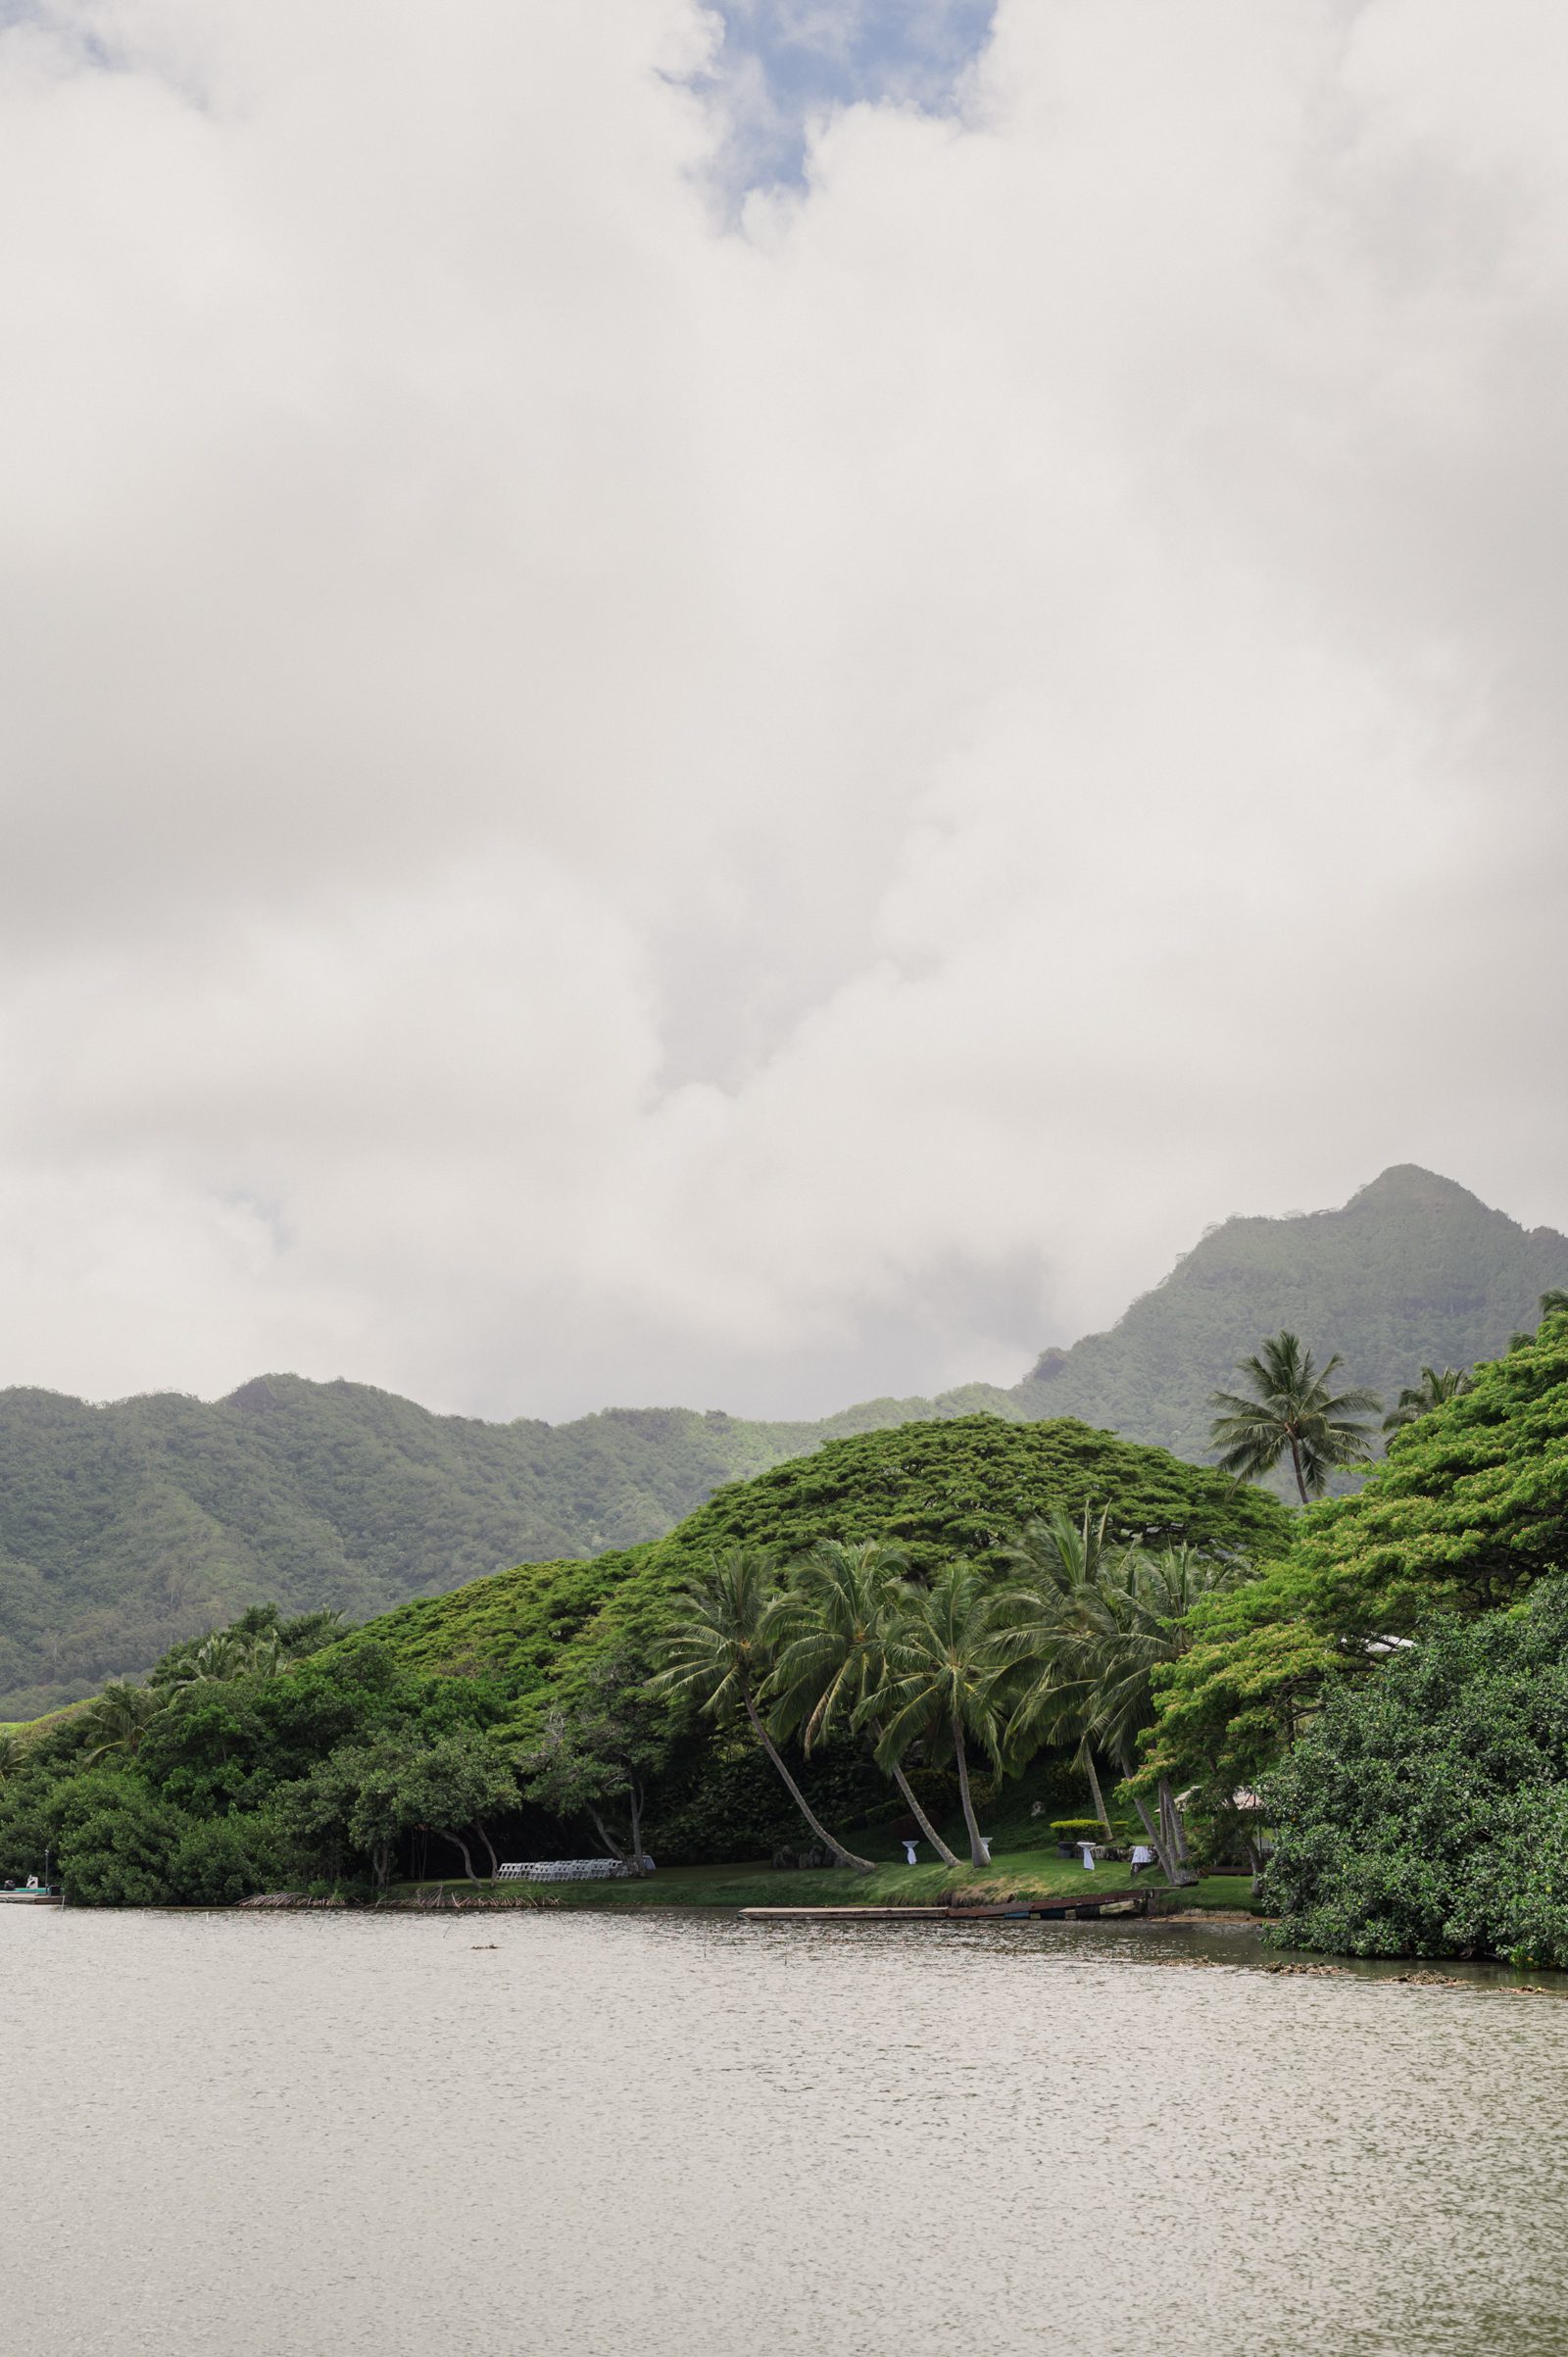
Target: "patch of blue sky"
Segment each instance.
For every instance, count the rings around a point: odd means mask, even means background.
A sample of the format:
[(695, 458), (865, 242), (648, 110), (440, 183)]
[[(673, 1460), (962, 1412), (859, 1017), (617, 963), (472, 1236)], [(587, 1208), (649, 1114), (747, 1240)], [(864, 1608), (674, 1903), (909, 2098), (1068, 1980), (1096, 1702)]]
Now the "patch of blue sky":
[(721, 24), (721, 38), (697, 83), (723, 125), (713, 172), (735, 205), (751, 190), (804, 185), (810, 126), (823, 116), (858, 103), (895, 103), (937, 115), (954, 112), (964, 74), (989, 40), (997, 0), (717, 0), (711, 11)]

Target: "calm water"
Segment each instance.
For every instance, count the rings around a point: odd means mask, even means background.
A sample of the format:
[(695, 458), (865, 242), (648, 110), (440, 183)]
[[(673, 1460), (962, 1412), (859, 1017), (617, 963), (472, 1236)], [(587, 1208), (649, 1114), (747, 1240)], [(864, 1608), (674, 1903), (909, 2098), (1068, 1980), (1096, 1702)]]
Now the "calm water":
[[(747, 1928), (729, 1919), (105, 1915), (0, 1910), (0, 2004), (8, 2094), (0, 2243), (11, 2357), (737, 2357), (777, 2350), (840, 2357), (1069, 2349), (1078, 2357), (1563, 2357), (1568, 2324), (1568, 2003), (1501, 1994), (1263, 1975), (1248, 1933), (1134, 1927)], [(1159, 1960), (1208, 1953), (1219, 1969), (1171, 1969)], [(29, 2281), (49, 2288), (29, 2312), (15, 2297)]]

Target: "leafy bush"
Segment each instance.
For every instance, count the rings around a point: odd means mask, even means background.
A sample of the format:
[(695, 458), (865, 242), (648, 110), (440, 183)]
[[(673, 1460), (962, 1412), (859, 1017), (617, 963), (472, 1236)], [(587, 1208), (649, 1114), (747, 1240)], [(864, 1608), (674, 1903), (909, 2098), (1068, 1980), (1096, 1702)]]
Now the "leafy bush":
[(167, 1872), (171, 1896), (186, 1903), (211, 1906), (225, 1904), (273, 1887), (281, 1880), (272, 1830), (269, 1820), (260, 1815), (187, 1820), (170, 1856)]
[(1568, 1966), (1568, 1579), (1540, 1585), (1527, 1606), (1471, 1621), (1440, 1620), (1389, 1664), (1335, 1693), (1263, 1792), (1276, 1835), (1264, 1891), (1285, 1943), (1362, 1955), (1504, 1956), (1535, 1965)]
[(90, 1906), (153, 1905), (172, 1897), (171, 1864), (189, 1821), (156, 1797), (134, 1774), (108, 1771), (80, 1774), (58, 1788), (55, 1804), (60, 1874), (71, 1904)]

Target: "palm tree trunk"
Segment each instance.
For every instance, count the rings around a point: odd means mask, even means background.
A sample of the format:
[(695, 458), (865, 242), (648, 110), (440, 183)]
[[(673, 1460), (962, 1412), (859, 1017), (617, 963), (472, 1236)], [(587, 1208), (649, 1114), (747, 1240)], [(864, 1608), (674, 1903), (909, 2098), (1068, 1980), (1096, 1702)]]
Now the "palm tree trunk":
[(1086, 1737), (1082, 1746), (1081, 1754), (1086, 1770), (1096, 1811), (1108, 1844), (1113, 1839), (1113, 1832), (1095, 1764), (1092, 1747)]
[(875, 1872), (874, 1863), (850, 1851), (822, 1825), (809, 1806), (769, 1735), (749, 1692), (745, 1696), (746, 1711), (756, 1737), (817, 1840), (844, 1864), (862, 1872)]
[(961, 1862), (936, 1831), (919, 1802), (902, 1767), (896, 1765), (892, 1771), (897, 1787), (919, 1825), (926, 1840), (946, 1865), (956, 1868)]
[[(936, 1831), (917, 1798), (901, 1764), (896, 1762), (890, 1770), (896, 1786), (918, 1824), (924, 1837), (946, 1865), (956, 1868), (961, 1862)], [(880, 1743), (882, 1732), (880, 1724), (874, 1718), (869, 1722), (873, 1744)]]
[(979, 1831), (971, 1796), (961, 1723), (955, 1713), (952, 1723), (962, 1811), (970, 1841), (971, 1865), (978, 1870), (990, 1864), (989, 1855)]
[(1162, 1776), (1158, 1781), (1158, 1796), (1161, 1819), (1167, 1830), (1167, 1837), (1174, 1856), (1184, 1871), (1189, 1865), (1189, 1856), (1181, 1812), (1171, 1792), (1168, 1779)]
[[(1134, 1801), (1146, 1836), (1156, 1856), (1167, 1881), (1172, 1887), (1186, 1887), (1197, 1881), (1197, 1877), (1179, 1853), (1165, 1827), (1163, 1806), (1158, 1824), (1142, 1793), (1134, 1793)], [(1133, 1762), (1124, 1754), (1121, 1764), (1124, 1779), (1133, 1775)]]
[(1309, 1502), (1307, 1490), (1304, 1482), (1298, 1441), (1294, 1433), (1290, 1437), (1290, 1444), (1293, 1466), (1298, 1485), (1300, 1499), (1303, 1505)]

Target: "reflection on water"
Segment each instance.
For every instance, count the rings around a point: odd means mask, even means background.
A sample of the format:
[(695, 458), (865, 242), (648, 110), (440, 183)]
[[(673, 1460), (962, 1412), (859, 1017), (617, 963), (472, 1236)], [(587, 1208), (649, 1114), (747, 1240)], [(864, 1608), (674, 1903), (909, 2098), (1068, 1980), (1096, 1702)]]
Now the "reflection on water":
[(0, 1916), (0, 2029), (7, 2058), (6, 2183), (0, 2217), (8, 2350), (34, 2357), (744, 2357), (769, 2350), (837, 2357), (1071, 2351), (1077, 2356), (1561, 2357), (1568, 2344), (1568, 2004), (1476, 1989), (1401, 1986), (1380, 1971), (1318, 1979), (1265, 1973), (1250, 1933), (1159, 1926), (765, 1927), (697, 1918), (122, 1915), (14, 1911)]

